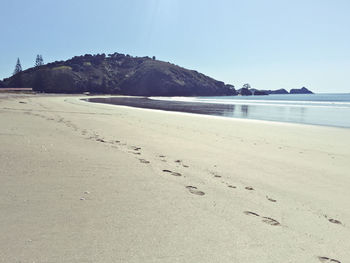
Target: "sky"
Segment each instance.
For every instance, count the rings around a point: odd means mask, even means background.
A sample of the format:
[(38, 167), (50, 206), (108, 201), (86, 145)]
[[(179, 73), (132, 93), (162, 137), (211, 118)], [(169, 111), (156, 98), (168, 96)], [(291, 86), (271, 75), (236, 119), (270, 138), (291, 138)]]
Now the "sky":
[(36, 55), (41, 53), (45, 63), (61, 60), (65, 60), (77, 55), (119, 52), (136, 56), (154, 56), (158, 59), (196, 70), (216, 79), (239, 88), (246, 83), (257, 89), (288, 89), (306, 87), (315, 92), (350, 92), (350, 0), (216, 0), (56, 0), (0, 0), (0, 79), (11, 76), (18, 56), (24, 69), (34, 66)]

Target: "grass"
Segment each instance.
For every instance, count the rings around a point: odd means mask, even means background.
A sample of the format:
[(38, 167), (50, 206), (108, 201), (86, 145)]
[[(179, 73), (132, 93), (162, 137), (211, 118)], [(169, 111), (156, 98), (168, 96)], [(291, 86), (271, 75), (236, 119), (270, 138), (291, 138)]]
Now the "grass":
[(60, 66), (52, 68), (52, 70), (71, 70), (73, 69), (69, 66)]

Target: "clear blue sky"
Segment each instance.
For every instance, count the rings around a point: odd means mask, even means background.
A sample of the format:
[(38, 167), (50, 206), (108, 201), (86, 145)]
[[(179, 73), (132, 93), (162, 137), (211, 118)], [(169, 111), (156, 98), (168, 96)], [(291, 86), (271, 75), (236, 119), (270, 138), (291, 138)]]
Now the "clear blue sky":
[(298, 88), (305, 86), (316, 92), (350, 92), (350, 0), (238, 0), (96, 0), (0, 0), (0, 33), (0, 79), (11, 76), (18, 56), (24, 69), (32, 67), (37, 54), (42, 54), (45, 62), (64, 60), (76, 55), (119, 52), (136, 56), (156, 56), (159, 60), (169, 61), (187, 68), (195, 69), (216, 79), (232, 84), (239, 88), (245, 83), (250, 83), (252, 87), (259, 89)]

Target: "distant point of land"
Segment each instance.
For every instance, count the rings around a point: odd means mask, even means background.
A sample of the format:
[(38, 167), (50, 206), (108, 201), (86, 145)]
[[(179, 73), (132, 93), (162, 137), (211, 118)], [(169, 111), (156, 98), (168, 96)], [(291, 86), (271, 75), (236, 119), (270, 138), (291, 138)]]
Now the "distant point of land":
[[(245, 84), (242, 89), (236, 90), (234, 86), (214, 79), (196, 71), (187, 69), (167, 62), (156, 60), (155, 56), (151, 57), (135, 57), (118, 53), (106, 54), (76, 56), (66, 61), (58, 61), (42, 65), (38, 65), (23, 71), (18, 71), (12, 76), (0, 82), (0, 88), (32, 88), (35, 92), (58, 93), (83, 93), (87, 92), (97, 94), (114, 94), (144, 96), (218, 96), (288, 94), (286, 90), (282, 89), (273, 91), (252, 89), (249, 84)], [(292, 89), (290, 93), (313, 93), (304, 87), (301, 89)]]

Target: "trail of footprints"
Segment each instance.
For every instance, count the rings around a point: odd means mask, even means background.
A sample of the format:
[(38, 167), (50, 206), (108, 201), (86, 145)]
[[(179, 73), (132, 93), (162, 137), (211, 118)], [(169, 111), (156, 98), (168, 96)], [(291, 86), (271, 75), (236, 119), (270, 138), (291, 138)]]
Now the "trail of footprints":
[[(271, 226), (281, 226), (281, 223), (275, 219), (267, 216), (262, 216), (254, 212), (250, 211), (244, 211), (243, 213), (246, 215), (255, 217), (260, 219), (262, 222)], [(201, 191), (195, 186), (190, 185), (185, 187), (191, 194), (199, 196), (204, 196), (205, 192)], [(325, 263), (341, 263), (341, 261), (324, 256), (320, 256), (316, 258), (318, 258), (320, 262)], [(177, 177), (181, 177), (182, 175), (181, 173), (177, 172), (167, 169), (163, 169), (162, 172)], [(131, 149), (134, 151), (130, 152), (137, 155), (141, 155), (140, 154), (141, 147), (132, 146)], [(329, 222), (336, 224), (342, 224), (340, 221), (332, 218), (325, 216)], [(180, 160), (176, 160), (175, 163), (185, 168), (189, 168), (189, 166), (185, 164)], [(278, 201), (266, 195), (266, 199), (271, 202), (275, 203)], [(165, 155), (159, 155), (160, 160), (163, 162), (167, 162)], [(246, 186), (244, 189), (248, 191), (254, 191), (255, 189), (251, 186)], [(221, 178), (223, 177), (215, 172), (210, 173), (216, 178)], [(142, 163), (149, 164), (150, 162), (144, 159), (138, 159)], [(234, 189), (238, 187), (227, 183), (227, 187)], [(103, 142), (107, 142), (97, 137), (95, 141)], [(114, 142), (120, 143), (120, 141), (116, 141)]]
[[(262, 216), (263, 220), (261, 220), (265, 223), (275, 226), (281, 225), (278, 221), (272, 218), (268, 217)], [(330, 218), (329, 219), (327, 215), (323, 216), (331, 223), (341, 225), (343, 225), (342, 222), (336, 219)], [(248, 215), (252, 215), (260, 217), (258, 214), (250, 211), (245, 211), (244, 214)], [(211, 171), (210, 174), (211, 174), (215, 177), (213, 178), (223, 178), (218, 173)], [(266, 199), (271, 202), (276, 203), (277, 201), (277, 200), (266, 195)], [(243, 189), (250, 191), (254, 191), (255, 189), (251, 186), (247, 186)], [(238, 187), (231, 184), (227, 184), (226, 182), (227, 187), (234, 189), (235, 189)], [(225, 183), (224, 181), (221, 183)]]
[[(58, 123), (62, 123), (66, 126), (73, 129), (75, 131), (80, 131), (81, 135), (85, 136), (88, 135), (88, 131), (84, 129), (85, 130), (80, 130), (76, 125), (60, 116), (54, 116), (57, 118), (50, 118), (44, 115), (27, 112), (29, 114), (43, 118), (50, 121), (55, 121)], [(281, 223), (274, 219), (266, 216), (262, 216), (257, 213), (250, 211), (244, 211), (243, 213), (246, 215), (255, 217), (261, 219), (261, 221), (269, 225), (274, 226), (281, 226)], [(94, 140), (97, 142), (121, 146), (127, 147), (127, 145), (122, 143), (118, 140), (108, 141), (100, 137), (97, 133), (93, 132), (91, 136), (86, 139)], [(191, 194), (199, 196), (204, 196), (205, 192), (201, 191), (195, 186), (190, 185), (185, 187)], [(320, 262), (325, 263), (330, 262), (337, 263), (341, 263), (341, 261), (331, 258), (323, 256), (319, 256), (318, 258)], [(141, 147), (131, 146), (129, 149), (129, 153), (136, 155), (141, 155)], [(163, 169), (162, 172), (177, 177), (181, 177), (183, 174), (167, 169)], [(325, 214), (325, 218), (331, 223), (335, 224), (342, 225), (342, 222), (336, 219), (330, 218)], [(189, 168), (189, 166), (181, 161), (183, 160), (175, 160), (175, 163), (185, 168)], [(151, 162), (142, 158), (138, 158), (139, 161), (144, 164), (148, 164)], [(222, 176), (215, 172), (209, 172), (216, 178), (222, 178)], [(167, 162), (165, 155), (159, 155), (160, 161)], [(248, 191), (254, 191), (255, 189), (251, 186), (246, 186), (244, 189)], [(278, 201), (266, 195), (266, 197), (267, 200), (274, 203)], [(231, 184), (226, 184), (228, 188), (234, 189), (238, 187)]]
[[(39, 117), (45, 119), (49, 121), (55, 121), (55, 122), (64, 124), (66, 127), (71, 128), (75, 131), (81, 132), (79, 133), (84, 136), (89, 136), (85, 139), (94, 140), (97, 142), (109, 144), (113, 145), (115, 144), (119, 144), (119, 146), (122, 146), (126, 147), (126, 144), (121, 144), (120, 140), (108, 141), (101, 137), (95, 132), (90, 132), (90, 137), (88, 131), (84, 129), (80, 129), (74, 124), (70, 121), (61, 116), (56, 114), (54, 117), (49, 117), (42, 114), (29, 112), (26, 113), (28, 114)], [(136, 155), (141, 155), (140, 151), (141, 147), (132, 146), (130, 152)], [(144, 164), (148, 164), (151, 162), (142, 158), (139, 158), (139, 161)], [(46, 109), (48, 109), (42, 105), (39, 106), (41, 106)]]
[[(206, 195), (204, 194), (206, 193), (200, 190), (195, 186), (192, 186), (190, 185), (185, 187), (189, 192), (190, 193), (194, 195), (202, 196)], [(181, 177), (182, 175), (181, 173), (172, 171), (167, 169), (163, 169), (162, 172), (172, 175), (172, 176)], [(189, 165), (184, 164), (182, 160), (175, 160), (175, 162), (176, 164), (181, 166), (185, 168), (189, 168)], [(161, 160), (165, 160), (164, 158), (167, 156), (162, 155), (158, 156), (163, 159)]]
[[(244, 214), (249, 215), (253, 215), (262, 218), (262, 222), (263, 222), (272, 226), (281, 226), (280, 222), (270, 217), (265, 216), (261, 216), (256, 213), (249, 211), (244, 211)], [(205, 194), (204, 192), (199, 190), (194, 186), (186, 186), (186, 189), (192, 194), (200, 196), (204, 196)], [(176, 177), (181, 177), (182, 175), (181, 173), (177, 172), (167, 169), (163, 169), (162, 172), (169, 174)], [(110, 141), (108, 142), (101, 138), (95, 133), (94, 139), (99, 142), (106, 143), (120, 143), (120, 141)], [(141, 147), (131, 146), (131, 153), (137, 155), (141, 155)], [(342, 225), (341, 221), (325, 216), (329, 222), (336, 224)], [(189, 168), (189, 165), (184, 164), (182, 160), (175, 160), (175, 163), (185, 168)], [(139, 158), (140, 163), (149, 164), (150, 161), (141, 158)], [(222, 178), (222, 176), (215, 172), (209, 172), (216, 178)], [(275, 203), (278, 201), (266, 195), (266, 199), (271, 202)], [(165, 155), (159, 155), (160, 160), (163, 162), (167, 162)], [(246, 186), (244, 189), (248, 191), (254, 191), (255, 189), (251, 186)], [(227, 187), (234, 189), (238, 187), (227, 183)], [(330, 262), (338, 262), (336, 261), (328, 261)]]

